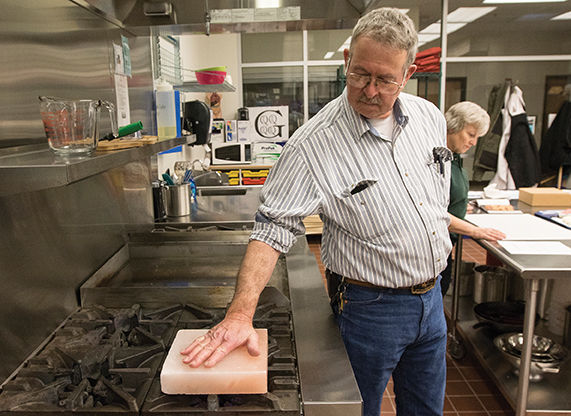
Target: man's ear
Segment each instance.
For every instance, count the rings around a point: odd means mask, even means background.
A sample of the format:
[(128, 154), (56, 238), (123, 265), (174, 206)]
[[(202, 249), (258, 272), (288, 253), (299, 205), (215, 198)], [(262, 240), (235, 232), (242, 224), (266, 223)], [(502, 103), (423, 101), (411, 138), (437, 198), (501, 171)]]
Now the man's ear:
[(345, 48), (343, 52), (345, 64), (345, 73), (347, 72), (350, 59), (350, 52), (348, 48)]
[(412, 75), (416, 72), (417, 67), (415, 64), (411, 64), (413, 65), (410, 65), (407, 71), (406, 77), (405, 78), (406, 80), (404, 84), (406, 84)]

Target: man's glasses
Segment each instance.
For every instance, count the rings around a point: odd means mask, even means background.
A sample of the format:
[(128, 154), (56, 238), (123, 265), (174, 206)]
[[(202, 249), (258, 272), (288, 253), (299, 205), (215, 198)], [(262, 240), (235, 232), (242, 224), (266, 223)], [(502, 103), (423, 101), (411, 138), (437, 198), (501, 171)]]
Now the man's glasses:
[(384, 94), (391, 95), (396, 95), (403, 86), (405, 81), (404, 76), (402, 83), (384, 79), (380, 77), (373, 78), (370, 74), (365, 75), (351, 72), (346, 75), (347, 84), (353, 87), (361, 89), (369, 85), (369, 83), (374, 82), (374, 86), (377, 92)]

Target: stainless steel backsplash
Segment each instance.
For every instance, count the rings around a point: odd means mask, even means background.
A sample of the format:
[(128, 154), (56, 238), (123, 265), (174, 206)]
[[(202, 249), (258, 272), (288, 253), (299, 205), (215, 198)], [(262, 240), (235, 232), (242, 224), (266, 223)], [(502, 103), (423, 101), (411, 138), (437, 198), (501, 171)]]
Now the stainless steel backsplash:
[[(46, 141), (39, 112), (38, 95), (49, 95), (71, 99), (86, 98), (100, 98), (115, 102), (112, 56), (112, 43), (121, 44), (121, 29), (67, 0), (0, 0), (0, 71), (0, 147)], [(152, 111), (152, 80), (149, 37), (128, 37), (132, 63), (132, 78), (128, 79), (132, 122), (142, 120), (145, 131), (154, 132), (154, 119)], [(102, 131), (107, 131), (108, 126), (102, 124)]]
[[(78, 291), (80, 284), (123, 245), (125, 226), (134, 223), (152, 222), (152, 199), (150, 189), (150, 160), (142, 160), (125, 165), (68, 185), (34, 192), (18, 193), (0, 198), (0, 286), (2, 294), (0, 305), (0, 325), (2, 337), (0, 348), (0, 384), (36, 348), (79, 303)], [(120, 44), (122, 30), (67, 0), (0, 0), (0, 147), (46, 142), (39, 111), (38, 95), (49, 95), (66, 98), (100, 98), (115, 102), (114, 82), (112, 67), (112, 43)], [(151, 58), (149, 37), (129, 37), (133, 76), (128, 80), (132, 121), (142, 120), (146, 131), (153, 131)]]

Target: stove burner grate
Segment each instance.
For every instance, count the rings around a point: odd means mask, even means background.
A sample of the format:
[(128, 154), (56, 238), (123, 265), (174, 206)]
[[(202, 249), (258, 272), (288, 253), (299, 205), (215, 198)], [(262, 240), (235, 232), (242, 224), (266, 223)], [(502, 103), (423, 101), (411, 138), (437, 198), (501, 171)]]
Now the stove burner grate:
[(160, 391), (159, 370), (178, 329), (210, 328), (221, 320), (225, 312), (224, 308), (204, 308), (193, 304), (171, 305), (158, 309), (148, 309), (135, 304), (130, 308), (107, 308), (97, 305), (80, 309), (69, 317), (37, 354), (27, 360), (22, 368), (0, 390), (0, 415), (32, 416), (102, 415), (168, 415), (184, 413), (206, 415), (224, 414), (229, 415), (259, 414), (300, 415), (299, 385), (290, 310), (268, 302), (259, 306), (254, 317), (254, 326), (268, 328), (268, 393), (263, 395), (165, 395)]

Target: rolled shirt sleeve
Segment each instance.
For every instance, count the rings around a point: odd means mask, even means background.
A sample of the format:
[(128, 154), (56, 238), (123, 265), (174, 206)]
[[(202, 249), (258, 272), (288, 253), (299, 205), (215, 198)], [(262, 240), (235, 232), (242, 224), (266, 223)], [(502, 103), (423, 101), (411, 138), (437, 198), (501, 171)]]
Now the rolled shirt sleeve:
[(277, 163), (271, 170), (267, 180), (260, 194), (261, 204), (256, 214), (255, 223), (250, 239), (264, 242), (282, 253), (287, 253), (296, 241), (296, 237), (305, 233), (305, 228), (302, 221), (307, 216), (318, 212), (321, 199), (320, 195), (311, 176), (311, 172), (306, 162), (296, 147), (286, 145)]

